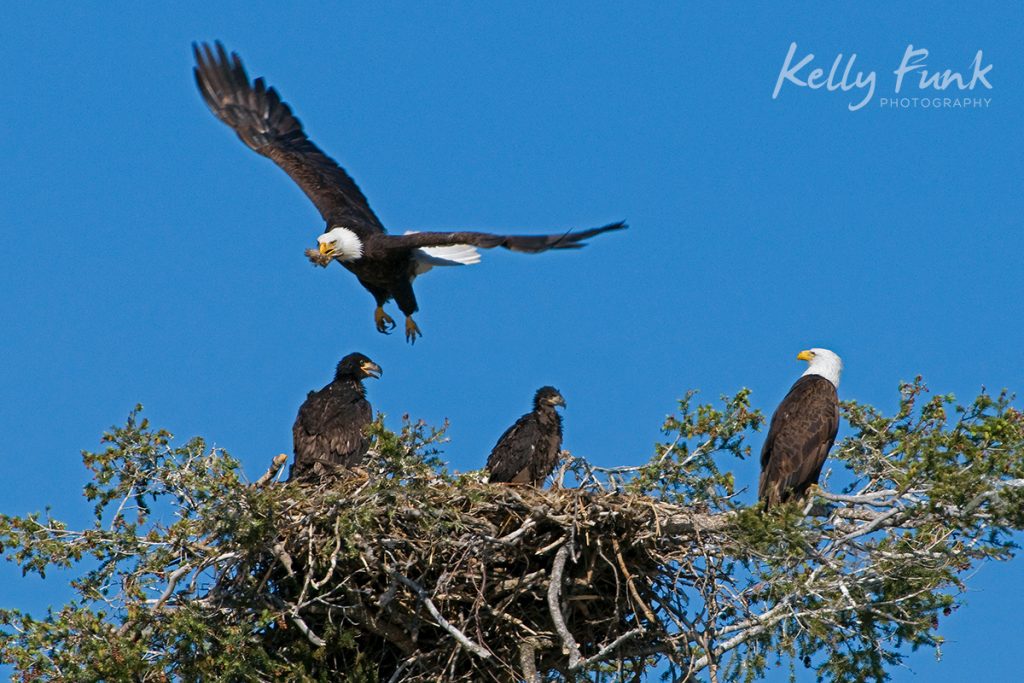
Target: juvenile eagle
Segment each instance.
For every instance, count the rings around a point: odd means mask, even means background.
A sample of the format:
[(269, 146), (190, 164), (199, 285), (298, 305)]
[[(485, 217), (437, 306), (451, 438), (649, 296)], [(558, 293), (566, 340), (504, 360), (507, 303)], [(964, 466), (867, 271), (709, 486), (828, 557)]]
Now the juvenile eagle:
[(373, 419), (372, 407), (366, 398), (362, 380), (368, 377), (380, 378), (382, 371), (379, 366), (361, 353), (353, 353), (346, 356), (338, 363), (333, 381), (318, 391), (311, 391), (300, 408), (293, 429), (293, 437), (295, 460), (289, 478), (301, 477), (309, 473), (324, 474), (338, 467), (352, 467), (360, 464), (368, 448), (368, 439), (363, 430)]
[(413, 279), (434, 266), (452, 266), (478, 263), (480, 258), (475, 248), (503, 247), (513, 251), (535, 253), (553, 249), (574, 249), (584, 246), (584, 240), (605, 232), (627, 227), (621, 222), (582, 231), (540, 235), (504, 235), (479, 232), (408, 232), (403, 235), (389, 235), (350, 176), (306, 136), (299, 121), (273, 87), (267, 87), (262, 77), (251, 83), (237, 53), (228, 54), (218, 41), (214, 46), (193, 44), (196, 65), (194, 72), (198, 87), (208, 107), (219, 119), (231, 127), (248, 147), (275, 162), (300, 186), (326, 221), (325, 233), (318, 237), (318, 251), (306, 251), (313, 263), (326, 267), (334, 259), (355, 275), (376, 300), (375, 322), (378, 332), (389, 333), (396, 325), (382, 307), (393, 298), (405, 317), (405, 336), (411, 344), (421, 333), (412, 316), (418, 309), (412, 285)]
[(837, 434), (839, 422), (839, 404), (837, 392), (843, 365), (839, 356), (827, 349), (814, 348), (798, 353), (797, 360), (809, 361), (809, 367), (794, 384), (772, 416), (769, 431), (761, 452), (761, 472), (759, 484), (759, 498), (767, 508), (786, 501), (793, 497), (802, 498), (811, 485), (817, 484), (824, 462)]
[(535, 393), (533, 410), (519, 418), (499, 439), (487, 460), (486, 467), (490, 474), (489, 481), (522, 484), (529, 484), (535, 487), (541, 487), (545, 479), (553, 470), (559, 460), (562, 438), (562, 417), (555, 411), (555, 406), (566, 406), (565, 400), (557, 390), (550, 386), (544, 386)]

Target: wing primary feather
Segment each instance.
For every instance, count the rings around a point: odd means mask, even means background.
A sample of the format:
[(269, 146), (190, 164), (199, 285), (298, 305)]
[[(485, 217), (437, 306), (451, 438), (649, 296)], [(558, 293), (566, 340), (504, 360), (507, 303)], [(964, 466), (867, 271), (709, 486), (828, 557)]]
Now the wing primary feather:
[(240, 57), (235, 52), (229, 55), (221, 43), (217, 40), (213, 47), (206, 43), (192, 45), (196, 64), (194, 71), (197, 84), (204, 101), (215, 116), (233, 129), (241, 140), (254, 151), (271, 159), (293, 179), (311, 200), (329, 225), (344, 225), (349, 228), (371, 232), (384, 232), (383, 227), (354, 181), (335, 161), (321, 150), (306, 136), (301, 123), (273, 87), (268, 86), (263, 77), (250, 82)]
[(501, 247), (514, 251), (530, 253), (537, 253), (553, 249), (574, 249), (584, 247), (584, 240), (606, 232), (624, 229), (628, 226), (623, 221), (597, 228), (563, 233), (540, 235), (507, 235), (470, 231), (444, 232), (418, 232), (401, 235), (389, 235), (382, 243), (386, 249), (407, 249), (448, 246), (463, 244), (487, 249)]

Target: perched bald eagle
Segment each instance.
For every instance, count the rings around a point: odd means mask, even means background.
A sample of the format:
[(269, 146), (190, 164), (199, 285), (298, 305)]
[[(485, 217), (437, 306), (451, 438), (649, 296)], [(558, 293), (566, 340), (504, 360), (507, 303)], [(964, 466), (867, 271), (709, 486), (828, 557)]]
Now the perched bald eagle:
[(310, 473), (321, 476), (338, 467), (353, 467), (360, 464), (368, 448), (368, 439), (364, 430), (373, 420), (372, 408), (366, 398), (362, 380), (368, 377), (380, 378), (382, 371), (379, 366), (361, 353), (353, 353), (346, 356), (338, 363), (333, 381), (318, 391), (311, 391), (300, 408), (293, 429), (295, 461), (289, 478), (301, 477)]
[(325, 233), (318, 237), (318, 251), (306, 250), (311, 261), (324, 267), (335, 259), (356, 276), (376, 300), (375, 322), (378, 332), (389, 333), (396, 325), (382, 307), (393, 298), (406, 318), (405, 335), (410, 343), (422, 334), (412, 317), (418, 308), (412, 285), (414, 278), (435, 266), (465, 265), (480, 262), (475, 247), (488, 248), (502, 247), (514, 251), (533, 253), (554, 249), (574, 249), (584, 246), (583, 241), (604, 232), (626, 228), (622, 222), (582, 231), (540, 235), (503, 235), (479, 232), (408, 232), (403, 235), (389, 235), (350, 176), (306, 136), (299, 121), (272, 87), (268, 88), (260, 77), (251, 84), (237, 53), (229, 55), (218, 41), (213, 49), (207, 44), (193, 45), (196, 82), (207, 105), (218, 118), (231, 127), (248, 147), (274, 161), (301, 187), (326, 221)]
[(535, 393), (533, 410), (519, 418), (499, 439), (487, 460), (486, 467), (490, 474), (489, 481), (522, 484), (529, 484), (535, 487), (541, 487), (545, 479), (553, 470), (559, 460), (562, 440), (562, 417), (555, 411), (555, 406), (565, 406), (565, 400), (557, 390), (550, 386), (544, 386)]
[(839, 356), (827, 349), (815, 348), (799, 352), (797, 359), (809, 362), (809, 367), (794, 384), (772, 416), (769, 431), (761, 452), (761, 472), (759, 486), (759, 499), (765, 503), (765, 509), (794, 497), (803, 498), (810, 486), (817, 484), (826, 457), (835, 440), (839, 424), (839, 404), (837, 392), (843, 365)]

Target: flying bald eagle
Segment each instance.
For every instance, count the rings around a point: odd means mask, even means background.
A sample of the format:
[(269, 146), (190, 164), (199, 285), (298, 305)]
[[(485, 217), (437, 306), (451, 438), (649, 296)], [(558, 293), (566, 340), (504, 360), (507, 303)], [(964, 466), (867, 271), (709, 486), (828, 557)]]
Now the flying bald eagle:
[(300, 186), (326, 221), (325, 233), (318, 237), (318, 251), (306, 250), (311, 262), (324, 267), (334, 259), (355, 275), (376, 300), (375, 321), (377, 331), (388, 334), (396, 325), (382, 307), (393, 298), (405, 317), (405, 336), (411, 344), (421, 333), (412, 316), (418, 309), (412, 285), (414, 278), (433, 267), (475, 264), (480, 258), (475, 248), (503, 247), (513, 251), (535, 253), (553, 249), (574, 249), (584, 246), (584, 240), (602, 233), (627, 227), (621, 222), (583, 231), (541, 235), (503, 235), (479, 232), (408, 232), (403, 235), (389, 235), (350, 176), (306, 136), (299, 121), (272, 87), (267, 87), (262, 77), (251, 83), (237, 53), (228, 54), (218, 41), (214, 49), (207, 44), (193, 45), (196, 82), (207, 105), (218, 118), (231, 127), (248, 147), (274, 161)]
[(761, 472), (759, 484), (759, 499), (764, 502), (766, 509), (794, 497), (803, 498), (810, 486), (817, 484), (823, 464), (837, 434), (839, 422), (839, 404), (837, 392), (843, 365), (839, 356), (827, 349), (814, 348), (798, 353), (797, 360), (809, 361), (809, 367), (794, 384), (772, 416), (769, 431), (761, 452)]
[(562, 417), (555, 411), (555, 406), (566, 406), (565, 400), (554, 387), (544, 386), (535, 393), (533, 410), (519, 418), (499, 439), (487, 460), (486, 467), (490, 474), (489, 481), (522, 484), (529, 484), (535, 487), (541, 487), (545, 479), (553, 470), (559, 460), (562, 437)]
[(368, 377), (380, 378), (382, 369), (362, 353), (353, 353), (346, 356), (338, 363), (333, 381), (318, 391), (311, 391), (300, 408), (293, 429), (295, 461), (289, 478), (301, 477), (309, 473), (325, 474), (338, 467), (353, 467), (360, 464), (368, 448), (368, 439), (364, 431), (373, 419), (372, 407), (366, 398), (362, 380)]

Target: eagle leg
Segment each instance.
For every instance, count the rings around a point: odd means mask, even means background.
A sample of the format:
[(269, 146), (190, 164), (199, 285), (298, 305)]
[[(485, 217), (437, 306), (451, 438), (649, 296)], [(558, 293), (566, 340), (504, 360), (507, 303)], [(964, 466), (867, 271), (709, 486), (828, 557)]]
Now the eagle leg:
[(396, 324), (390, 316), (384, 312), (383, 307), (379, 306), (375, 309), (374, 318), (377, 331), (384, 334), (389, 334), (396, 326)]
[(406, 339), (410, 344), (414, 344), (417, 338), (423, 335), (417, 324), (413, 320), (411, 316), (407, 316), (405, 326)]

